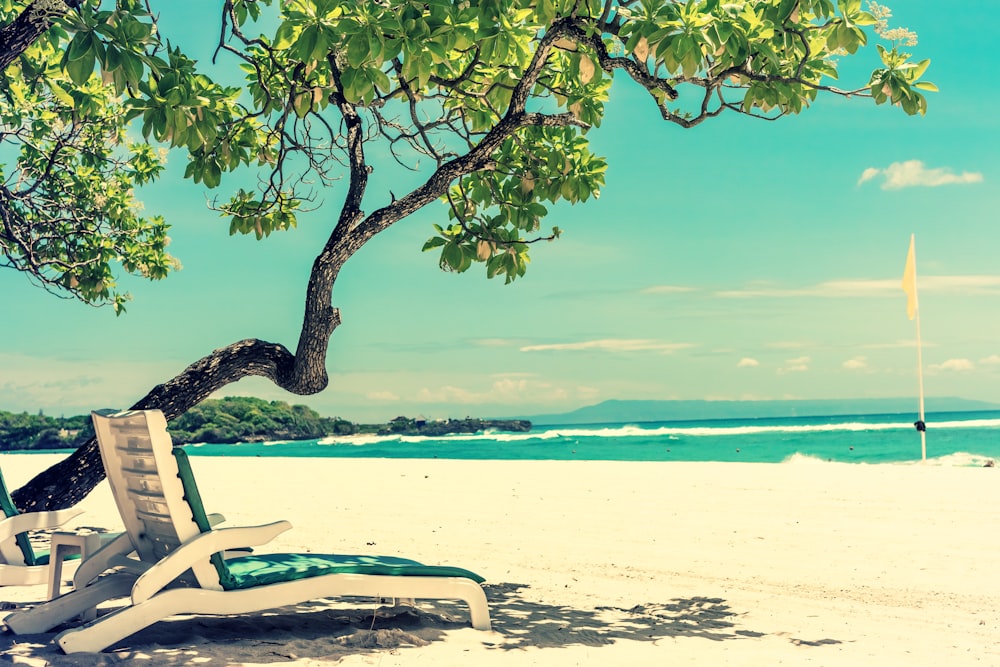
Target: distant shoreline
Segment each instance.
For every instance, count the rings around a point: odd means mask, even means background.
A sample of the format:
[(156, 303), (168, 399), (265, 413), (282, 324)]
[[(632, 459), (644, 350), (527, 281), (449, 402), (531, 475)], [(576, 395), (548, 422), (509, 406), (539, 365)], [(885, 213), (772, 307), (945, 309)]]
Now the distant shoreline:
[[(528, 433), (487, 432), (441, 436), (390, 434), (354, 434), (309, 440), (233, 445), (191, 444), (188, 453), (201, 457), (327, 458), (501, 460), (621, 461), (789, 463), (921, 464), (921, 441), (910, 415), (837, 416), (753, 419), (536, 426)], [(933, 414), (928, 429), (927, 464), (937, 466), (994, 466), (1000, 459), (1000, 410)]]
[[(170, 422), (170, 432), (175, 444), (207, 443), (218, 444), (257, 443), (294, 440), (308, 440), (355, 434), (440, 436), (494, 430), (508, 432), (528, 432), (532, 426), (531, 421), (518, 419), (487, 419), (468, 417), (458, 419), (428, 420), (422, 417), (410, 418), (401, 416), (381, 424), (358, 424), (339, 418), (324, 418), (307, 406), (247, 397), (208, 399)], [(72, 450), (84, 444), (94, 436), (90, 416), (55, 417), (0, 411), (0, 451), (35, 451)]]
[[(492, 430), (525, 433), (533, 427), (579, 427), (607, 424), (626, 424), (645, 425), (657, 423), (683, 424), (692, 422), (741, 420), (761, 424), (770, 420), (864, 418), (893, 416), (912, 423), (918, 419), (914, 398), (827, 400), (747, 401), (646, 401), (612, 400), (565, 413), (496, 419), (467, 417), (459, 419), (428, 420), (422, 417), (398, 417), (382, 424), (360, 424), (337, 417), (323, 417), (307, 406), (247, 397), (229, 397), (204, 401), (170, 423), (170, 432), (177, 444), (203, 443), (224, 444), (311, 440), (352, 434), (397, 435), (436, 437)], [(57, 417), (0, 411), (0, 451), (40, 451), (73, 450), (88, 441), (93, 434), (89, 416)], [(1000, 410), (1000, 404), (950, 397), (927, 399), (928, 408), (924, 420), (931, 428), (940, 415), (952, 413), (973, 414)]]

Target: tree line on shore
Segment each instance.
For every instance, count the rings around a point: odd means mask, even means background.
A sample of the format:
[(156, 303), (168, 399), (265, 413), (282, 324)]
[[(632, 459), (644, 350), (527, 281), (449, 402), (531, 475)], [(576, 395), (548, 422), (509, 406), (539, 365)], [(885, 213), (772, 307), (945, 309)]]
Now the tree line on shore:
[[(435, 421), (399, 416), (385, 424), (359, 424), (337, 417), (323, 417), (306, 405), (291, 405), (282, 401), (271, 401), (250, 397), (228, 397), (207, 400), (170, 422), (170, 433), (175, 444), (202, 442), (226, 443), (316, 439), (332, 435), (374, 434), (385, 435), (396, 434), (436, 436), (457, 433), (473, 433), (487, 429), (524, 432), (531, 428), (531, 423), (525, 420), (486, 420), (472, 417)], [(87, 442), (95, 434), (89, 416), (55, 417), (42, 414), (16, 413), (0, 411), (0, 451), (25, 450), (73, 449)]]

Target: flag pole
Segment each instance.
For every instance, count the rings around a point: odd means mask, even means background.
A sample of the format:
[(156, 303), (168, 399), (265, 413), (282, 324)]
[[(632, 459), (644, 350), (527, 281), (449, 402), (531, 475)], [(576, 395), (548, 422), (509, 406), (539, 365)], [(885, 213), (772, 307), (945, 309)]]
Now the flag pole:
[(920, 329), (920, 315), (918, 309), (915, 317), (916, 339), (918, 367), (919, 403), (919, 420), (916, 425), (921, 437), (921, 445), (922, 461), (926, 462), (926, 435), (925, 414), (924, 391), (921, 336)]
[(909, 319), (915, 320), (918, 368), (919, 414), (918, 421), (914, 424), (921, 437), (921, 445), (922, 461), (926, 462), (926, 434), (922, 350), (919, 306), (916, 281), (917, 277), (915, 253), (915, 235), (912, 233), (902, 283), (902, 289), (908, 294), (907, 309)]

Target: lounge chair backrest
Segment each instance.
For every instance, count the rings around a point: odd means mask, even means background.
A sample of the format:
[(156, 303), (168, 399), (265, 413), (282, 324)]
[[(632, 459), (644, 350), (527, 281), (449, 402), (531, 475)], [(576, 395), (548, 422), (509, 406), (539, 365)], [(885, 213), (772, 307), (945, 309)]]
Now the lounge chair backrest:
[[(157, 410), (119, 412), (107, 411), (94, 412), (92, 416), (107, 477), (127, 532), (141, 560), (153, 565), (202, 531), (187, 500), (163, 414)], [(221, 590), (219, 575), (212, 561), (207, 559), (191, 568), (193, 577), (201, 588)]]
[[(33, 566), (37, 564), (36, 557), (30, 543), (27, 533), (18, 533), (12, 538), (0, 542), (0, 563), (15, 565)], [(20, 514), (10, 495), (1, 471), (0, 474), (0, 509), (5, 517), (9, 518)]]

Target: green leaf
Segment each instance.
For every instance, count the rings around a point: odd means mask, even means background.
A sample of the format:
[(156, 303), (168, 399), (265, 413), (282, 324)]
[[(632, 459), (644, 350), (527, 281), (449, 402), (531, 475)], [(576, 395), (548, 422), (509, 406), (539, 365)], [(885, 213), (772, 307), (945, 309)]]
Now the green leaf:
[(54, 81), (50, 81), (50, 87), (54, 97), (67, 106), (71, 108), (75, 107), (75, 102), (72, 96), (69, 95), (62, 86)]
[(341, 78), (343, 86), (343, 93), (345, 97), (349, 102), (356, 103), (362, 102), (366, 96), (373, 95), (373, 84), (368, 79), (364, 71), (349, 69), (343, 72)]
[(72, 61), (81, 59), (93, 50), (94, 43), (93, 40), (93, 32), (78, 32), (70, 43), (66, 53), (68, 60)]
[(374, 74), (374, 84), (383, 93), (389, 92), (392, 86), (390, 79), (384, 72), (378, 69), (373, 69), (369, 71)]
[(121, 57), (119, 49), (113, 45), (108, 45), (101, 60), (102, 67), (109, 72), (117, 69), (121, 66)]
[(206, 163), (203, 173), (203, 181), (206, 186), (210, 188), (214, 188), (219, 186), (221, 182), (221, 170), (217, 162), (211, 160)]
[(422, 248), (424, 252), (440, 247), (448, 242), (445, 239), (439, 236), (434, 236), (436, 237), (432, 237), (426, 241)]
[(781, 0), (778, 10), (778, 18), (779, 22), (784, 22), (789, 18), (798, 5), (798, 0)]
[(911, 80), (915, 80), (920, 78), (926, 71), (930, 63), (930, 59), (926, 59), (917, 63), (916, 62), (914, 69), (910, 72), (909, 76)]
[(451, 242), (447, 242), (443, 248), (441, 255), (442, 268), (449, 268), (454, 271), (459, 271), (464, 258), (461, 248), (457, 243)]
[(555, 17), (555, 8), (552, 0), (539, 0), (536, 6), (536, 15), (539, 23), (545, 25), (551, 22)]
[(312, 95), (310, 91), (306, 91), (296, 95), (293, 106), (296, 114), (299, 118), (304, 118), (312, 109)]
[(368, 34), (364, 32), (355, 33), (348, 41), (347, 46), (347, 55), (349, 64), (354, 68), (359, 68), (368, 60), (370, 52), (370, 46)]
[(295, 44), (296, 56), (303, 61), (308, 61), (312, 59), (312, 54), (316, 49), (319, 39), (317, 26), (311, 24), (303, 30)]
[(65, 65), (66, 71), (73, 83), (79, 86), (85, 85), (94, 71), (96, 60), (96, 55), (93, 51), (89, 51), (81, 57), (75, 60), (68, 61)]
[(130, 53), (124, 52), (121, 58), (123, 70), (127, 80), (134, 86), (137, 86), (142, 77), (144, 70), (143, 62), (136, 56)]
[(424, 47), (432, 54), (436, 63), (440, 63), (447, 62), (448, 58), (447, 49), (443, 44), (435, 41), (428, 41), (424, 43)]
[(295, 24), (289, 21), (284, 21), (279, 27), (276, 32), (272, 47), (279, 50), (286, 50), (294, 43), (294, 39), (297, 28)]

